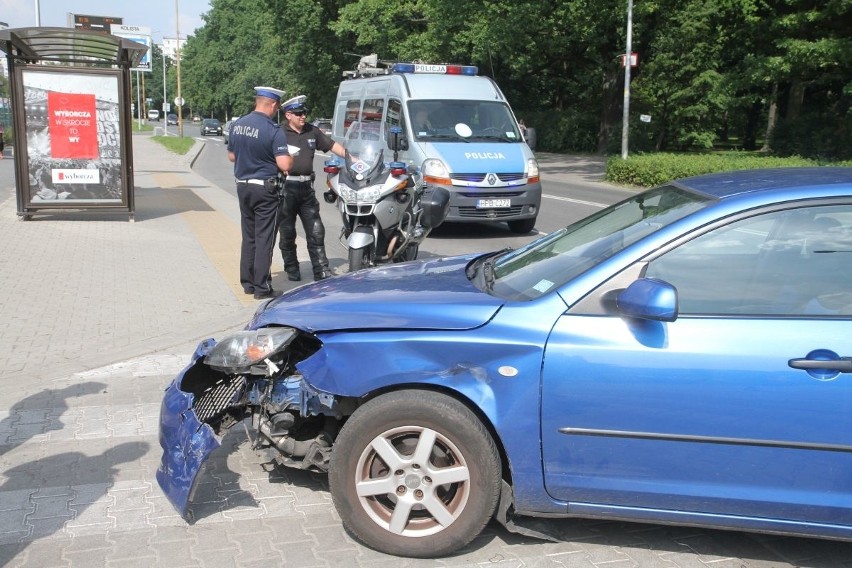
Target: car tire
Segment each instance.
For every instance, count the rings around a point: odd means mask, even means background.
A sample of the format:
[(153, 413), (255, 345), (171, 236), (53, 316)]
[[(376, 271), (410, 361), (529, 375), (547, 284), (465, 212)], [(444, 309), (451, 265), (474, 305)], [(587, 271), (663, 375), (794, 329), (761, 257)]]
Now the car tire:
[[(329, 485), (334, 504), (347, 530), (356, 538), (371, 548), (392, 555), (421, 558), (443, 557), (466, 545), (478, 535), (493, 515), (499, 499), (501, 483), (501, 466), (497, 448), (487, 429), (474, 413), (458, 400), (441, 393), (409, 390), (383, 395), (364, 404), (345, 423), (336, 441), (329, 468)], [(415, 453), (429, 451), (425, 463), (415, 458)], [(444, 483), (432, 483), (443, 478)]]
[(509, 228), (511, 232), (518, 234), (526, 234), (530, 232), (534, 229), (537, 218), (530, 218), (532, 219), (527, 219), (511, 221), (507, 222)]

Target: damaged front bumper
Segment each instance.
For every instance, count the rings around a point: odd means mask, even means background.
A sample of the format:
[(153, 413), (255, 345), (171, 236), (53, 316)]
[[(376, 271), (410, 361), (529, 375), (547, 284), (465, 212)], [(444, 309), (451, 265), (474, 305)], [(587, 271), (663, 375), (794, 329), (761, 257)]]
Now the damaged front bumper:
[(321, 344), (312, 336), (287, 327), (239, 331), (217, 342), (211, 339), (203, 341), (197, 348), (190, 363), (166, 389), (161, 407), (159, 440), (164, 453), (155, 477), (169, 500), (185, 519), (203, 465), (211, 453), (220, 446), (225, 431), (251, 416), (251, 426), (247, 431), (255, 450), (271, 450), (271, 459), (284, 466), (321, 472), (328, 471), (331, 448), (341, 421), (354, 409), (355, 403), (349, 400), (344, 404), (335, 396), (318, 391), (306, 383), (296, 365), (317, 352)]
[(160, 412), (160, 433), (159, 438), (163, 453), (161, 463), (156, 473), (156, 479), (170, 501), (182, 516), (186, 517), (187, 509), (200, 471), (209, 454), (220, 446), (220, 440), (210, 425), (202, 422), (193, 408), (195, 395), (182, 391), (180, 387), (185, 377), (209, 352), (216, 343), (212, 339), (201, 342), (192, 357), (192, 361), (174, 380), (166, 389)]

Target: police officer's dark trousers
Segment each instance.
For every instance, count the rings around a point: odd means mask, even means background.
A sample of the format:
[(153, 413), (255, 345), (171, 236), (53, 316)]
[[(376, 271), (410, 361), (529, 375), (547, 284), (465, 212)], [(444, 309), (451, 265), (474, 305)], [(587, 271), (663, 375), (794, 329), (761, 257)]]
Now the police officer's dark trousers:
[(320, 204), (317, 199), (311, 182), (288, 181), (285, 184), (281, 205), (280, 226), (280, 239), (279, 243), (286, 272), (291, 279), (296, 280), (300, 278), (296, 249), (296, 217), (301, 218), (307, 244), (307, 249), (313, 268), (314, 278), (318, 280), (331, 275), (324, 245), (325, 229), (321, 220), (319, 209)]
[(241, 284), (246, 292), (263, 293), (271, 291), (271, 266), (278, 220), (279, 200), (277, 192), (268, 186), (237, 182), (237, 192), (241, 215), (242, 243), (241, 247), (240, 276)]

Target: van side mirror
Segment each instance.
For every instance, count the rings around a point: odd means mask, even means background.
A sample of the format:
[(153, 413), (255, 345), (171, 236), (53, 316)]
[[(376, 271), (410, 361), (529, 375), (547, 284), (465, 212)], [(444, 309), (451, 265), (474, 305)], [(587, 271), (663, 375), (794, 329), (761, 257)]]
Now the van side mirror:
[(536, 145), (537, 141), (537, 137), (535, 128), (527, 127), (525, 134), (525, 139), (530, 149), (535, 150)]

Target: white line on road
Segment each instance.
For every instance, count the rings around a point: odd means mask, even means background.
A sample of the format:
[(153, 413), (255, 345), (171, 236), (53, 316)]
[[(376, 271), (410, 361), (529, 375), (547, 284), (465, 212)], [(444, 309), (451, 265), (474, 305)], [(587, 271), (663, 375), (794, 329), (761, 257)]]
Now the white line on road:
[(547, 194), (542, 194), (542, 197), (558, 200), (584, 205), (592, 206), (593, 207), (604, 208), (609, 205), (600, 203), (587, 201), (564, 197)]

